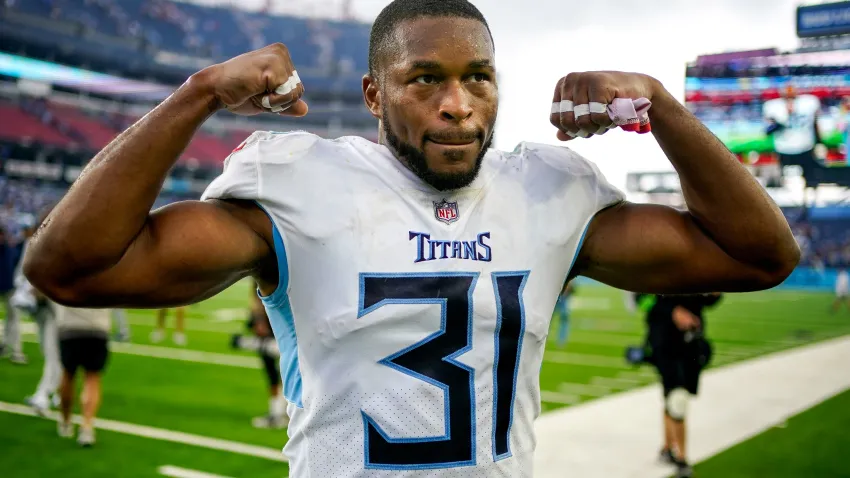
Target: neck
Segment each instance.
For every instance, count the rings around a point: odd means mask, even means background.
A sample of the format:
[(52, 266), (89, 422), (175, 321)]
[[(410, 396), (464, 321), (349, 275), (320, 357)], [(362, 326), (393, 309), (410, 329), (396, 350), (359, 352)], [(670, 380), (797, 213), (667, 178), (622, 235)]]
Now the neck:
[(388, 140), (387, 135), (382, 123), (381, 123), (379, 119), (379, 125), (378, 144), (386, 147), (390, 152), (394, 158), (398, 161), (406, 168), (412, 171), (405, 159), (401, 157), (394, 147), (392, 146)]
[(386, 135), (382, 123), (379, 119), (379, 123), (378, 127), (379, 131), (378, 138), (378, 143), (385, 146), (388, 146), (387, 141)]

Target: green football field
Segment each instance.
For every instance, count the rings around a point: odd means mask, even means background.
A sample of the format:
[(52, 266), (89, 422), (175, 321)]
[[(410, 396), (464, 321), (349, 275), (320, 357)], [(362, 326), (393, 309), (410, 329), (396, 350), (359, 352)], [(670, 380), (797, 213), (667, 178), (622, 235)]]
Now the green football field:
[[(251, 427), (251, 418), (266, 413), (267, 399), (264, 375), (258, 358), (250, 353), (233, 351), (229, 346), (231, 334), (244, 331), (249, 294), (248, 285), (243, 282), (207, 301), (190, 307), (187, 315), (188, 345), (180, 348), (167, 340), (153, 346), (148, 339), (154, 323), (153, 311), (129, 311), (133, 337), (130, 344), (112, 343), (112, 353), (104, 381), (103, 403), (98, 417), (110, 420), (110, 426), (98, 430), (96, 447), (81, 451), (73, 440), (59, 439), (53, 421), (24, 415), (23, 398), (32, 393), (40, 376), (42, 363), (35, 335), (25, 335), (25, 350), (31, 362), (24, 367), (0, 360), (0, 477), (39, 477), (164, 476), (176, 467), (230, 477), (282, 477), (288, 473), (280, 451), (286, 440), (286, 430), (258, 430)], [(627, 313), (621, 292), (603, 286), (581, 286), (575, 299), (569, 341), (563, 350), (550, 342), (541, 373), (544, 413), (656, 381), (651, 369), (629, 367), (623, 359), (625, 346), (640, 344), (644, 328), (641, 317)], [(850, 333), (850, 310), (830, 314), (830, 294), (786, 291), (727, 296), (716, 309), (707, 312), (708, 333), (715, 343), (714, 367), (811, 342)], [(809, 460), (817, 460), (823, 470), (834, 469), (845, 461), (842, 451), (850, 447), (847, 431), (850, 410), (846, 393), (842, 406), (833, 406), (827, 412), (831, 420), (817, 420), (817, 428), (805, 428), (805, 420), (790, 419), (787, 429), (768, 432), (726, 452), (697, 467), (703, 477), (752, 476), (790, 477)], [(798, 443), (823, 433), (835, 446), (811, 456), (812, 448)], [(726, 473), (726, 467), (740, 469), (740, 462), (759, 463), (758, 475)], [(773, 464), (778, 455), (800, 454), (797, 468)], [(771, 445), (774, 441), (782, 446), (780, 453)], [(551, 338), (557, 335), (554, 320)], [(819, 477), (838, 476), (820, 473)]]

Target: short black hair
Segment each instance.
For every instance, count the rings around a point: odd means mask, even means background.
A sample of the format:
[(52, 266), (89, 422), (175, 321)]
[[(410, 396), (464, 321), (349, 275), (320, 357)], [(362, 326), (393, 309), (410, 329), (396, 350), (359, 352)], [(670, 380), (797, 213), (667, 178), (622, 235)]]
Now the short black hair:
[(387, 44), (393, 33), (399, 24), (405, 21), (426, 17), (452, 17), (473, 19), (481, 22), (486, 28), (492, 39), (492, 33), (483, 15), (473, 4), (466, 0), (395, 0), (386, 7), (381, 12), (377, 17), (371, 28), (368, 58), (369, 74), (374, 76), (378, 68), (378, 57), (387, 48)]

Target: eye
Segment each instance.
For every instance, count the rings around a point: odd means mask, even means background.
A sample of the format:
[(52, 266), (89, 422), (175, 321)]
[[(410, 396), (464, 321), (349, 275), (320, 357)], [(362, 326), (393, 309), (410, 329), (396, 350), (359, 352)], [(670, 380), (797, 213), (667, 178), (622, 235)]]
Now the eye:
[(483, 73), (476, 73), (472, 75), (471, 74), (470, 78), (473, 82), (477, 83), (482, 82), (489, 81), (490, 78), (488, 74)]
[(437, 79), (436, 76), (432, 75), (422, 75), (417, 77), (416, 77), (414, 81), (421, 84), (429, 85), (437, 83)]

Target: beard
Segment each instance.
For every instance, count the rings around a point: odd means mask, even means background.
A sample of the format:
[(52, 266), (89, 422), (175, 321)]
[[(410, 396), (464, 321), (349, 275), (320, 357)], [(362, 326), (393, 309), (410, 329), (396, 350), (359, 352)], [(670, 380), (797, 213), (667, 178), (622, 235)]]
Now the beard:
[[(492, 143), (492, 136), (484, 142), (482, 138), (482, 146), (476, 158), (472, 169), (466, 172), (444, 173), (432, 170), (428, 165), (424, 150), (403, 141), (391, 130), (388, 120), (381, 121), (384, 134), (388, 144), (396, 154), (416, 176), (439, 191), (447, 191), (465, 187), (472, 183), (478, 175), (484, 158)], [(388, 118), (386, 107), (384, 108), (383, 117)], [(450, 157), (452, 159), (461, 159)]]

